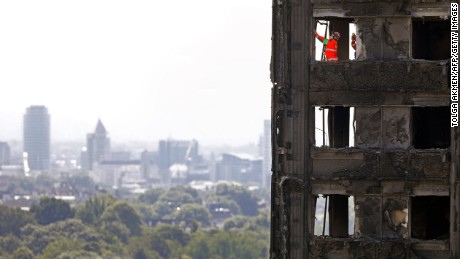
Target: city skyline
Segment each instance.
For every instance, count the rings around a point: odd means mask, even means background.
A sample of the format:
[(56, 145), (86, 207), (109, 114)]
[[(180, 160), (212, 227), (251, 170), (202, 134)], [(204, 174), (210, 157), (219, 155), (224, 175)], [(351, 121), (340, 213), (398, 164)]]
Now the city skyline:
[(101, 119), (110, 130), (110, 138), (119, 141), (156, 141), (167, 138), (180, 139), (196, 139), (206, 145), (224, 144), (239, 145), (256, 141), (263, 130), (260, 121), (270, 118), (270, 92), (271, 86), (269, 75), (271, 26), (270, 21), (271, 3), (259, 1), (249, 2), (240, 0), (221, 5), (208, 0), (198, 3), (180, 1), (183, 8), (177, 9), (177, 2), (162, 2), (140, 1), (127, 3), (120, 1), (83, 1), (73, 2), (49, 1), (4, 2), (0, 3), (0, 32), (3, 36), (0, 45), (0, 84), (7, 94), (0, 111), (0, 141), (21, 140), (24, 109), (32, 105), (45, 105), (52, 116), (51, 129), (52, 141), (80, 140), (93, 129), (95, 121)]
[[(7, 137), (10, 135), (5, 133), (4, 127), (0, 131), (0, 142), (23, 144), (24, 142), (24, 117), (27, 113), (27, 109), (31, 107), (43, 107), (47, 110), (49, 118), (50, 140), (51, 145), (58, 143), (81, 143), (83, 148), (87, 145), (88, 132), (94, 131), (94, 125), (84, 134), (68, 138), (56, 138), (53, 134), (53, 117), (47, 106), (43, 105), (31, 105), (24, 108), (21, 118), (21, 123), (19, 131), (14, 137)], [(186, 137), (178, 138), (170, 135), (165, 137), (161, 137), (150, 139), (114, 139), (115, 145), (124, 145), (128, 143), (146, 143), (146, 146), (150, 146), (153, 144), (158, 143), (164, 140), (198, 140), (208, 147), (240, 147), (248, 145), (258, 145), (266, 131), (265, 126), (263, 126), (255, 138), (247, 141), (235, 142), (227, 142), (223, 141), (213, 142), (202, 141), (195, 137)], [(112, 138), (111, 131), (107, 131), (106, 135)], [(96, 121), (98, 125), (101, 121), (100, 117)], [(270, 119), (265, 119), (261, 122), (270, 121)]]

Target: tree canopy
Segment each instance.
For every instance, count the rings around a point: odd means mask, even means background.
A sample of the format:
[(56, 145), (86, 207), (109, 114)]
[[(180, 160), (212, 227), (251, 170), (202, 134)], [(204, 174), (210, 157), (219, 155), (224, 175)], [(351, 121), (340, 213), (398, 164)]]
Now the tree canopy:
[(58, 221), (67, 219), (73, 217), (74, 213), (68, 203), (64, 201), (58, 199), (46, 197), (41, 199), (38, 205), (36, 204), (33, 205), (30, 210), (34, 215), (36, 220), (39, 224), (46, 225)]
[[(156, 189), (147, 192), (141, 196), (130, 201), (117, 199), (110, 195), (97, 195), (72, 209), (69, 203), (52, 198), (43, 198), (28, 211), (8, 207), (0, 205), (0, 257), (5, 259), (22, 258), (46, 259), (51, 258), (112, 258), (187, 259), (204, 258), (208, 259), (239, 258), (250, 259), (268, 258), (269, 228), (270, 224), (268, 214), (259, 212), (255, 195), (243, 187), (231, 186), (222, 186), (208, 193), (202, 193), (187, 187), (176, 187), (168, 190)], [(232, 209), (231, 218), (212, 218), (208, 205), (213, 202), (218, 203), (224, 207)]]

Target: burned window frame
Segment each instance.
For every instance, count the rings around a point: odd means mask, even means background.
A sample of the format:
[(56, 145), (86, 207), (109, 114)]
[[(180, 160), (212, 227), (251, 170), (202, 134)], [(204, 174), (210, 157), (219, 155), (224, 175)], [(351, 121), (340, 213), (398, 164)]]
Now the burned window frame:
[[(413, 17), (411, 21), (411, 56), (413, 59), (434, 60), (445, 60), (450, 58), (450, 23), (449, 19), (443, 19), (439, 17), (433, 17)], [(445, 31), (441, 32), (429, 27), (445, 27)], [(446, 23), (444, 24), (434, 24), (436, 23)], [(445, 41), (444, 46), (441, 41)]]
[[(416, 149), (446, 149), (450, 148), (451, 144), (450, 111), (449, 106), (413, 106), (411, 109), (411, 144)], [(431, 138), (426, 144), (427, 136)], [(442, 119), (443, 121), (436, 123), (434, 122)], [(440, 118), (441, 112), (444, 114), (442, 114), (443, 118)], [(442, 109), (445, 111), (439, 111)], [(437, 139), (431, 139), (437, 137)], [(423, 131), (419, 129), (424, 129)]]
[[(424, 196), (415, 196), (411, 197), (410, 202), (409, 223), (410, 221), (410, 236), (412, 239), (427, 240), (448, 240), (450, 237), (450, 211), (451, 207), (450, 202), (450, 196), (445, 196), (428, 195)], [(421, 214), (426, 214), (421, 216), (428, 217), (423, 221), (427, 224), (424, 226), (419, 226), (422, 230), (417, 232), (418, 225), (420, 220), (417, 218)], [(431, 223), (443, 224), (442, 226), (445, 230), (444, 234), (436, 233), (439, 229), (439, 225), (434, 226), (429, 224)], [(424, 228), (425, 233), (420, 234)], [(425, 208), (424, 212), (419, 208)], [(445, 222), (439, 223), (440, 219)], [(435, 208), (432, 208), (434, 204)], [(435, 230), (435, 233), (431, 232)], [(434, 238), (433, 236), (438, 236)]]
[[(341, 35), (340, 40), (339, 38), (338, 53), (339, 61), (347, 61), (355, 59), (350, 59), (351, 37), (350, 29), (349, 28), (350, 24), (355, 24), (355, 19), (350, 17), (351, 18), (333, 17), (315, 17), (312, 23), (314, 27), (312, 31), (317, 31), (317, 26), (320, 21), (324, 21), (328, 23), (327, 27), (332, 27), (326, 29), (326, 35), (320, 35), (327, 38), (331, 35), (331, 31), (338, 31)], [(308, 45), (312, 46), (313, 60), (320, 61), (324, 61), (324, 60), (316, 58), (316, 50), (317, 44), (320, 44), (318, 40), (313, 36), (313, 42)]]

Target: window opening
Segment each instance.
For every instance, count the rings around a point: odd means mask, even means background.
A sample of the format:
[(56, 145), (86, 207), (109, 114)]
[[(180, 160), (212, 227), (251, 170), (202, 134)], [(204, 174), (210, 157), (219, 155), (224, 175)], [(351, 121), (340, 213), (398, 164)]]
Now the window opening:
[(354, 107), (350, 107), (350, 111), (349, 112), (350, 116), (349, 125), (349, 145), (350, 147), (354, 147), (355, 145), (355, 135), (354, 137), (355, 129), (355, 118), (354, 113), (355, 109)]
[(283, 127), (282, 129), (283, 124), (284, 110), (281, 110), (276, 112), (276, 121), (275, 119), (276, 130), (275, 135), (276, 133), (276, 138), (277, 146), (279, 147), (283, 147)]
[(349, 24), (350, 45), (349, 52), (349, 59), (351, 60), (355, 60), (356, 58), (356, 53), (357, 41), (358, 39), (356, 33), (356, 25), (354, 22)]
[(448, 106), (441, 107), (412, 107), (412, 142), (415, 149), (448, 148), (450, 145), (450, 111)]
[(412, 55), (414, 59), (438, 60), (449, 59), (450, 57), (450, 27), (449, 20), (442, 20), (438, 18), (430, 17), (426, 17), (424, 18), (414, 18), (412, 21)]
[[(329, 39), (334, 32), (340, 32), (340, 37), (338, 41), (337, 48), (338, 60), (354, 60), (356, 51), (352, 44), (352, 35), (355, 34), (356, 36), (356, 25), (352, 19), (337, 18), (331, 19), (317, 19), (316, 22), (315, 30), (318, 34), (320, 36), (325, 39)], [(320, 61), (326, 61), (326, 57), (325, 52), (327, 47), (315, 37), (314, 41), (315, 51), (315, 60)]]
[(316, 198), (315, 223), (314, 234), (320, 236), (329, 236), (337, 238), (341, 238), (348, 237), (354, 233), (354, 222), (355, 218), (354, 207), (354, 196), (338, 195), (322, 195)]
[(411, 234), (412, 238), (422, 239), (424, 240), (435, 239), (440, 240), (449, 239), (450, 217), (450, 204), (448, 196), (421, 196), (412, 198), (411, 221)]
[(338, 148), (348, 147), (354, 146), (354, 107), (333, 106), (335, 107), (315, 107), (315, 146), (320, 147), (329, 146), (327, 147)]
[(330, 139), (331, 147), (336, 148), (340, 148), (349, 146), (349, 135), (350, 113), (350, 108), (348, 107), (337, 106), (330, 108), (328, 119), (329, 130), (330, 134), (329, 135)]
[(329, 137), (327, 121), (328, 112), (328, 108), (322, 107), (315, 107), (315, 146), (320, 147), (325, 146), (329, 146)]

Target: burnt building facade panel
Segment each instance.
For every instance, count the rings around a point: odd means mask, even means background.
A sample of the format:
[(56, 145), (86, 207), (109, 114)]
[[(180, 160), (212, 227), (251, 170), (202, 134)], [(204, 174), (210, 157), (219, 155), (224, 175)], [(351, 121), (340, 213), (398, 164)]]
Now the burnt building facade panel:
[[(460, 258), (460, 220), (458, 212), (460, 187), (458, 183), (459, 133), (458, 128), (450, 128), (450, 73), (450, 1), (434, 0), (387, 1), (357, 0), (275, 0), (273, 4), (273, 24), (271, 68), (272, 90), (272, 197), (271, 258)], [(314, 57), (315, 47), (314, 33), (317, 21), (327, 21), (331, 29), (340, 31), (339, 62), (316, 61)], [(356, 27), (357, 45), (354, 60), (349, 60), (350, 38), (349, 25)], [(322, 205), (324, 213), (322, 234), (315, 234), (318, 210)], [(315, 139), (318, 128), (323, 132), (323, 140)], [(322, 125), (318, 126), (318, 111), (323, 113)], [(350, 218), (353, 222), (351, 230), (347, 223)], [(319, 197), (324, 197), (325, 203), (320, 205)]]

